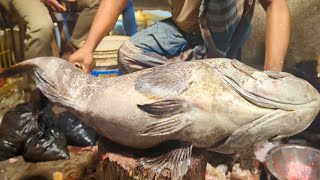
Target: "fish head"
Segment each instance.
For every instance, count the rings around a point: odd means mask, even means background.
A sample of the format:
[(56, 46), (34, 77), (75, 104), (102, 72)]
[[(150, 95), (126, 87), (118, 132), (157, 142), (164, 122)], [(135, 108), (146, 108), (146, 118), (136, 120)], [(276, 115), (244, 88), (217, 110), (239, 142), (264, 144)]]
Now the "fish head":
[(220, 73), (221, 72), (223, 77), (229, 85), (230, 85), (240, 94), (246, 99), (252, 103), (260, 106), (265, 108), (280, 109), (292, 110), (299, 109), (306, 107), (320, 109), (320, 99), (319, 92), (308, 82), (302, 79), (298, 78), (291, 74), (284, 72), (262, 71), (252, 68), (238, 61), (234, 60), (223, 63), (219, 68)]
[(229, 86), (233, 88), (241, 97), (250, 103), (258, 107), (266, 110), (267, 113), (258, 118), (254, 118), (250, 121), (235, 130), (216, 151), (232, 153), (242, 148), (264, 140), (268, 140), (273, 141), (292, 136), (301, 132), (309, 126), (318, 114), (320, 109), (320, 97), (319, 93), (310, 83), (291, 74), (283, 72), (263, 71), (257, 70), (246, 65), (238, 61), (235, 60), (231, 61), (225, 61), (216, 67), (221, 76)]

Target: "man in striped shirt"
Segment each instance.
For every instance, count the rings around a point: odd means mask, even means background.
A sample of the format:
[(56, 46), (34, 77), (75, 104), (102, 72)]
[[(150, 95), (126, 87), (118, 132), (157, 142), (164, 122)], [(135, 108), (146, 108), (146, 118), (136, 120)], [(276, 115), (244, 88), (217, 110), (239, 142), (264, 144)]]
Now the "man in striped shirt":
[[(128, 41), (123, 44), (119, 51), (118, 62), (120, 69), (123, 74), (137, 71), (146, 68), (152, 67), (170, 62), (194, 60), (199, 59), (216, 57), (239, 58), (239, 53), (241, 48), (250, 34), (251, 30), (251, 21), (256, 0), (171, 0), (172, 18), (159, 21), (131, 37)], [(282, 71), (283, 63), (288, 46), (290, 30), (288, 6), (286, 0), (259, 0), (267, 13), (266, 41), (265, 70)], [(127, 0), (102, 0), (99, 9), (92, 26), (87, 39), (82, 47), (70, 57), (69, 61), (82, 68), (84, 72), (89, 72), (93, 64), (93, 52), (105, 34), (111, 31)]]

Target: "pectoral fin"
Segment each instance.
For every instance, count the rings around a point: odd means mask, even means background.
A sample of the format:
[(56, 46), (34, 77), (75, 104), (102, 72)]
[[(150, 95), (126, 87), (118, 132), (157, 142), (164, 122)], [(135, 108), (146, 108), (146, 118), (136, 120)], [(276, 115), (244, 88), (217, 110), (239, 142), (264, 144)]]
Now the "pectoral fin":
[(151, 116), (157, 118), (171, 117), (171, 116), (182, 113), (188, 110), (188, 105), (185, 100), (179, 99), (164, 99), (166, 100), (161, 100), (150, 104), (138, 105), (137, 106), (142, 110), (146, 112)]
[(155, 136), (166, 135), (174, 133), (190, 125), (191, 123), (185, 115), (184, 113), (190, 109), (188, 104), (185, 100), (179, 99), (166, 99), (149, 104), (141, 105), (137, 105), (140, 109), (146, 112), (152, 117), (156, 118), (156, 120), (147, 124), (145, 128), (140, 131), (140, 135), (145, 136)]
[(144, 128), (141, 130), (140, 131), (140, 135), (143, 136), (159, 136), (172, 134), (181, 130), (191, 125), (191, 122), (187, 119), (181, 118), (184, 116), (179, 115), (175, 115), (175, 116), (154, 122), (150, 123)]
[(180, 95), (184, 91), (189, 88), (190, 84), (192, 84), (192, 80), (191, 76), (186, 69), (193, 69), (189, 63), (180, 63), (178, 69), (176, 64), (171, 64), (164, 66), (160, 66), (143, 71), (146, 72), (137, 77), (135, 81), (135, 89), (142, 94), (146, 96), (157, 97), (166, 97)]

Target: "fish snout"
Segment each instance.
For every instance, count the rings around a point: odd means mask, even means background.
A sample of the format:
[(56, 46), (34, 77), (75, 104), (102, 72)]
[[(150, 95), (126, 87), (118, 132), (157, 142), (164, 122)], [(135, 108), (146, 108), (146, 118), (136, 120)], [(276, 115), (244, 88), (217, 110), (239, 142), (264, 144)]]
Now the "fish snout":
[(284, 99), (294, 105), (297, 105), (298, 108), (304, 108), (302, 107), (309, 108), (313, 108), (320, 109), (320, 95), (318, 91), (308, 82), (302, 79), (298, 78), (294, 76), (289, 76), (291, 77), (284, 78), (281, 84), (283, 84), (283, 87), (279, 89), (281, 94), (282, 94), (282, 99)]

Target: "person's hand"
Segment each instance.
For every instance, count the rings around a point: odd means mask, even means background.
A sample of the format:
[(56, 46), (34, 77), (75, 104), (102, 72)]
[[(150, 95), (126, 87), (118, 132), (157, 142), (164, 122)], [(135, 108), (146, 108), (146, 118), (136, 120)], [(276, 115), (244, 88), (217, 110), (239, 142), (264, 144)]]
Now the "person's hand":
[(93, 52), (85, 49), (86, 48), (81, 48), (79, 49), (69, 57), (69, 62), (74, 64), (75, 66), (79, 68), (84, 72), (88, 73), (93, 69), (94, 65), (93, 56)]
[(60, 4), (58, 0), (41, 0), (47, 7), (56, 12), (65, 12), (67, 10), (66, 5), (67, 4), (63, 3)]

